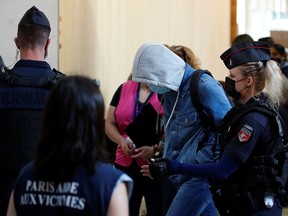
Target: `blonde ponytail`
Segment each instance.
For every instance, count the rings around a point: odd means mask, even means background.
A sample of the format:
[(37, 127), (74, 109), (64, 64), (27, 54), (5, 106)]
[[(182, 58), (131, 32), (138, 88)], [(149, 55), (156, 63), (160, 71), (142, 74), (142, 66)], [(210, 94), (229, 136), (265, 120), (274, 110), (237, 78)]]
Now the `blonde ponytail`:
[(281, 75), (281, 70), (275, 61), (271, 60), (267, 61), (266, 66), (262, 69), (264, 69), (265, 81), (265, 86), (262, 93), (266, 94), (270, 102), (271, 106), (277, 109), (279, 108), (280, 104), (284, 102), (283, 89), (283, 79)]

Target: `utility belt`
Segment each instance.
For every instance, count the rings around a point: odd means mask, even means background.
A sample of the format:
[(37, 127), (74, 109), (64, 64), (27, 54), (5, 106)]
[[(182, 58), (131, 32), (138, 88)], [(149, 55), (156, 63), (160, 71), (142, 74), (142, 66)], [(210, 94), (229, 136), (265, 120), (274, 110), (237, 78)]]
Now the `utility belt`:
[(276, 195), (272, 192), (267, 192), (259, 190), (260, 191), (246, 191), (233, 193), (230, 189), (229, 192), (225, 194), (220, 190), (217, 191), (212, 188), (211, 187), (211, 191), (213, 195), (213, 199), (216, 207), (221, 215), (231, 215), (235, 216), (240, 215), (248, 215), (253, 213), (262, 211), (267, 210), (273, 208), (274, 205), (278, 205), (278, 199)]

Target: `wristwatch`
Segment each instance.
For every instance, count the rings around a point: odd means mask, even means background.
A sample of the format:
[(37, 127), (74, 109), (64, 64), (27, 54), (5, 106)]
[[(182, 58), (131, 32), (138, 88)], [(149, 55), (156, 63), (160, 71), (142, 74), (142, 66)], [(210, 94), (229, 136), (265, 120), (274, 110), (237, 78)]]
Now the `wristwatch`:
[(153, 150), (154, 156), (159, 156), (160, 152), (160, 151), (157, 146), (158, 145), (153, 145), (152, 148), (153, 146)]

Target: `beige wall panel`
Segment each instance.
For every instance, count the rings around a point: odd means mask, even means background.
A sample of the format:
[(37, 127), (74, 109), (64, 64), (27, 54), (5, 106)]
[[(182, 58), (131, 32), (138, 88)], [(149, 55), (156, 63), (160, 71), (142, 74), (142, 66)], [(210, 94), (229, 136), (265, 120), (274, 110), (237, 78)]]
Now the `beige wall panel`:
[(60, 15), (61, 19), (60, 24), (60, 42), (61, 48), (59, 53), (60, 65), (60, 69), (65, 72), (71, 74), (84, 74), (101, 80), (101, 89), (105, 98), (106, 105), (107, 107), (115, 91), (120, 84), (126, 80), (131, 70), (134, 56), (139, 46), (146, 42), (157, 42), (171, 45), (176, 44), (181, 44), (190, 47), (201, 60), (203, 68), (208, 69), (212, 72), (217, 79), (223, 80), (227, 71), (219, 57), (222, 52), (228, 48), (230, 37), (230, 0), (117, 0), (60, 0)]

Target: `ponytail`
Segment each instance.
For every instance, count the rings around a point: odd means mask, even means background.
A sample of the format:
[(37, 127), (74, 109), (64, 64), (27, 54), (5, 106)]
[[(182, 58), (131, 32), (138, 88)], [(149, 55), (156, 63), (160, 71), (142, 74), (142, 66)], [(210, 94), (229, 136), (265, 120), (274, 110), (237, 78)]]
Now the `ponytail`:
[(253, 75), (254, 79), (254, 84), (255, 82), (254, 88), (256, 92), (262, 92), (267, 96), (269, 105), (277, 110), (282, 102), (283, 103), (284, 99), (283, 94), (283, 79), (281, 75), (281, 70), (275, 61), (269, 59), (266, 63), (261, 61), (255, 62), (250, 62), (243, 65), (241, 65), (242, 72), (244, 76)]
[(278, 109), (281, 103), (283, 103), (284, 99), (283, 94), (283, 79), (281, 75), (281, 70), (275, 61), (271, 60), (268, 60), (264, 68), (265, 82), (265, 86), (262, 93), (266, 94), (269, 100), (271, 106), (277, 109)]

